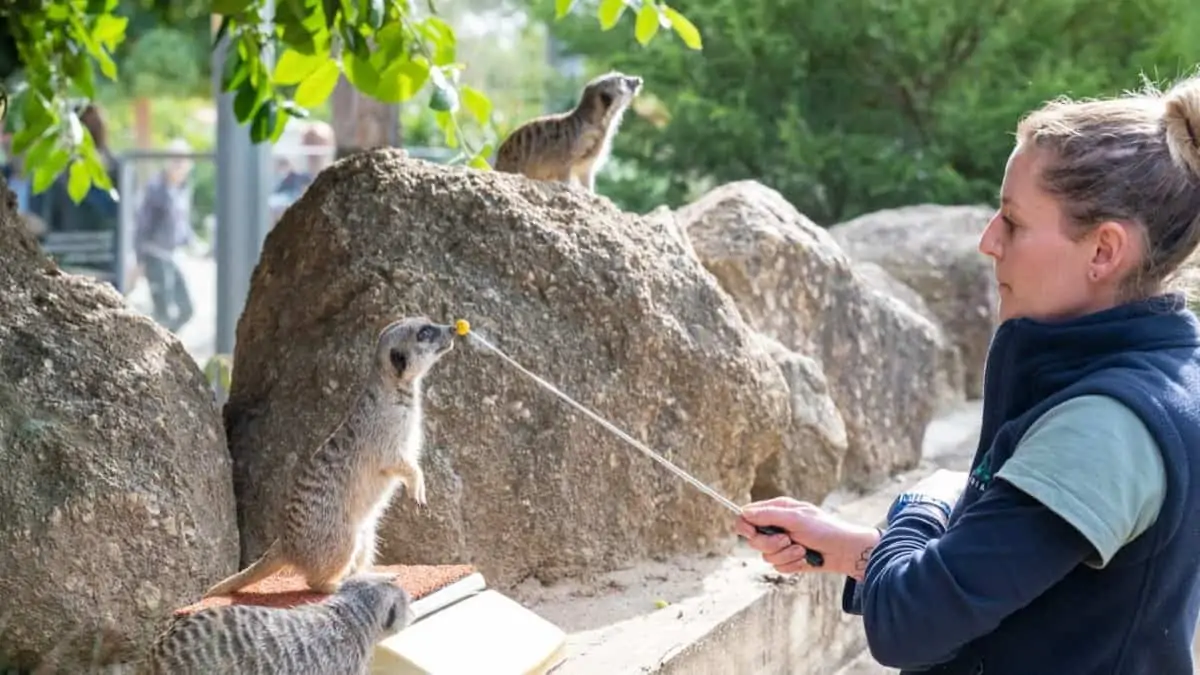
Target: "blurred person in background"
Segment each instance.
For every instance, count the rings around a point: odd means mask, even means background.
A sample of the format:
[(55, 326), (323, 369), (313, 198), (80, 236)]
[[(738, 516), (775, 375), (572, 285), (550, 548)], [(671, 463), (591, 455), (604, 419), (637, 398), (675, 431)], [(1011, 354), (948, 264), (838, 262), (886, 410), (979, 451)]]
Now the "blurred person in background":
[[(195, 239), (191, 224), (192, 189), (190, 178), (193, 161), (185, 156), (166, 159), (164, 168), (147, 184), (135, 218), (136, 228), (134, 239), (135, 254), (149, 286), (155, 320), (174, 333), (191, 320), (194, 310), (186, 279), (182, 273), (176, 256), (178, 247), (190, 245)], [(184, 141), (176, 138), (168, 146), (168, 150), (177, 153), (190, 153), (192, 148)]]

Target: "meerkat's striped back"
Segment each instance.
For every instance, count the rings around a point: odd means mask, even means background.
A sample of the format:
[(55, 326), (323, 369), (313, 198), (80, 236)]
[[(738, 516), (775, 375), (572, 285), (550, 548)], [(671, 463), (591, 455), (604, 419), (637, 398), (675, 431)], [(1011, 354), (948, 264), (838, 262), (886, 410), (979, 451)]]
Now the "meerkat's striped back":
[(322, 602), (289, 608), (236, 605), (206, 609), (174, 620), (151, 648), (139, 675), (204, 675), (235, 672), (239, 675), (364, 675), (368, 669), (371, 651), (379, 640), (401, 629), (411, 621), (410, 596), (387, 578), (348, 579), (337, 594)]

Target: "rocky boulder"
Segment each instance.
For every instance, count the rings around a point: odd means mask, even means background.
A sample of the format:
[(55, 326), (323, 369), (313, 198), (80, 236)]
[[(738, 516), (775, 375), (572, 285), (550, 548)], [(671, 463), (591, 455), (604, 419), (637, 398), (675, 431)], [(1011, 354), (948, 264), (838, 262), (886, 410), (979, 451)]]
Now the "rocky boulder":
[(789, 349), (774, 339), (759, 333), (756, 339), (780, 367), (788, 386), (791, 398), (791, 423), (784, 437), (783, 449), (759, 466), (751, 493), (755, 501), (785, 496), (819, 503), (840, 480), (843, 465), (848, 448), (848, 442), (845, 422), (831, 394), (829, 384), (821, 364), (813, 358)]
[(175, 337), (129, 307), (111, 286), (60, 271), (42, 252), (24, 224), (15, 217), (15, 196), (0, 182), (0, 412), (0, 583), (0, 664), (23, 669), (46, 664), (54, 672), (89, 672), (93, 647), (101, 662), (124, 660), (150, 641), (174, 608), (190, 603), (205, 586), (234, 570), (238, 555), (230, 463), (216, 402), (199, 369)]
[(828, 231), (852, 259), (876, 263), (919, 294), (942, 325), (960, 352), (964, 369), (966, 395), (971, 398), (981, 398), (984, 366), (997, 319), (996, 312), (998, 300), (990, 259), (978, 252), (978, 240), (995, 210), (985, 206), (957, 206), (916, 205), (870, 213), (834, 226)]
[(861, 261), (852, 262), (852, 270), (873, 291), (880, 294), (885, 302), (900, 302), (905, 310), (911, 310), (922, 316), (934, 326), (939, 352), (937, 382), (935, 389), (939, 395), (936, 404), (937, 410), (945, 410), (965, 401), (965, 370), (959, 348), (946, 333), (938, 316), (934, 314), (925, 301), (916, 291), (891, 275), (876, 263)]
[(942, 395), (937, 390), (941, 366), (938, 327), (922, 316), (878, 292), (854, 273), (851, 261), (829, 234), (794, 209), (779, 193), (751, 180), (723, 185), (677, 211), (677, 217), (703, 263), (736, 302), (747, 322), (789, 349), (814, 358), (821, 364), (832, 396), (844, 420), (848, 444), (843, 476), (851, 486), (862, 487), (896, 471), (911, 467), (919, 460), (925, 430)]
[[(444, 321), (467, 318), (475, 331), (522, 364), (738, 503), (748, 499), (758, 466), (780, 450), (790, 419), (787, 385), (776, 363), (758, 345), (732, 302), (674, 235), (583, 191), (509, 175), (425, 163), (386, 149), (349, 156), (323, 171), (268, 235), (239, 324), (231, 390), (225, 412), (239, 504), (244, 563), (269, 544), (270, 524), (298, 455), (312, 451), (336, 425), (360, 388), (378, 328), (393, 317), (420, 314)], [(424, 515), (402, 491), (396, 495), (381, 528), (380, 561), (400, 563), (472, 562), (499, 588), (533, 575), (544, 580), (611, 568), (632, 557), (727, 550), (733, 515), (484, 349), (459, 346), (426, 379), (426, 471), (430, 512)]]

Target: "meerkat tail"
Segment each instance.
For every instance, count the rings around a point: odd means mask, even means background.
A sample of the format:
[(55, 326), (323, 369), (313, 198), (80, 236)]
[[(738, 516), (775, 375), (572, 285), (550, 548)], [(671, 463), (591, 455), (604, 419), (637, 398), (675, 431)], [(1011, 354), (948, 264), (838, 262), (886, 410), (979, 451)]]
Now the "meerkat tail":
[(253, 563), (245, 569), (229, 577), (215, 585), (206, 592), (203, 597), (207, 598), (230, 594), (268, 577), (286, 566), (286, 562), (279, 556), (280, 543), (277, 538), (266, 551)]

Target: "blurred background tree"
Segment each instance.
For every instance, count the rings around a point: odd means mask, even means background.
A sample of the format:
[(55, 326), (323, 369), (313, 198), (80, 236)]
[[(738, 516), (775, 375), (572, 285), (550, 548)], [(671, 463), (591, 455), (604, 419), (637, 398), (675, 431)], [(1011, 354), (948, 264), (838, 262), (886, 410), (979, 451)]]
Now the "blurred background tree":
[[(586, 17), (547, 23), (551, 35), (588, 61), (591, 71), (612, 68), (639, 73), (646, 79), (645, 95), (615, 141), (614, 166), (599, 179), (599, 190), (630, 210), (645, 211), (661, 203), (677, 206), (717, 183), (752, 178), (773, 187), (814, 220), (826, 226), (874, 210), (919, 202), (964, 203), (993, 201), (1020, 114), (1057, 95), (1107, 95), (1140, 87), (1142, 72), (1155, 79), (1178, 77), (1200, 62), (1200, 5), (1192, 0), (1116, 0), (1101, 4), (1076, 0), (982, 0), (978, 3), (949, 3), (933, 0), (691, 0), (677, 5), (704, 33), (704, 50), (691, 52), (676, 41), (656, 41), (643, 48), (629, 39), (629, 29), (597, 31)], [(553, 13), (551, 0), (529, 0), (528, 7), (545, 22)]]
[[(680, 37), (638, 41), (638, 0), (466, 0), (437, 4), (438, 16), (453, 29), (453, 61), (464, 64), (458, 83), (487, 94), (483, 125), (460, 108), (461, 132), (478, 151), (532, 116), (571, 108), (585, 79), (612, 68), (643, 75), (646, 85), (616, 138), (613, 159), (599, 178), (598, 190), (626, 209), (644, 212), (661, 204), (677, 206), (721, 182), (753, 178), (776, 189), (817, 222), (828, 225), (877, 209), (919, 202), (972, 203), (993, 201), (1017, 121), (1023, 112), (1056, 95), (1108, 95), (1142, 86), (1143, 76), (1160, 83), (1190, 72), (1200, 60), (1200, 4), (1187, 0), (1117, 0), (1103, 5), (1075, 0), (984, 0), (974, 5), (915, 0), (686, 0), (671, 6), (687, 16), (703, 36), (703, 50), (690, 49)], [(109, 113), (115, 147), (159, 146), (172, 136), (184, 136), (198, 149), (211, 148), (211, 129), (199, 121), (212, 107), (209, 50), (212, 10), (246, 4), (245, 0), (77, 0), (84, 4), (118, 3), (115, 13), (129, 18), (125, 39), (112, 54), (121, 75), (115, 83), (96, 77), (98, 96)], [(453, 151), (446, 134), (446, 117), (432, 107), (428, 84), (424, 94), (396, 103), (394, 111), (402, 145)], [(12, 72), (16, 52), (0, 26), (0, 75)], [(328, 99), (308, 109), (311, 120), (334, 120)], [(671, 30), (664, 16), (659, 33)]]

